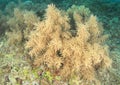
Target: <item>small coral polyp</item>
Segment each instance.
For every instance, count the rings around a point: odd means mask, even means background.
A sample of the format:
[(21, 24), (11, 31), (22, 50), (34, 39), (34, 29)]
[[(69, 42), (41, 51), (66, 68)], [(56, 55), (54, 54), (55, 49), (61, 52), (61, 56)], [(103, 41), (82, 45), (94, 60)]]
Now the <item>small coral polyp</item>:
[(48, 5), (44, 19), (35, 24), (35, 30), (33, 30), (29, 36), (28, 40), (26, 43), (26, 49), (29, 49), (29, 54), (34, 60), (34, 65), (39, 66), (43, 66), (57, 76), (59, 76), (58, 75), (62, 77), (62, 79), (69, 79), (74, 76), (75, 76), (80, 80), (86, 80), (89, 82), (96, 82), (96, 83), (100, 82), (97, 76), (98, 76), (97, 72), (102, 71), (101, 69), (106, 70), (111, 66), (111, 60), (109, 57), (109, 52), (108, 47), (105, 43), (106, 38), (107, 40), (108, 35), (104, 35), (102, 26), (100, 22), (98, 22), (97, 17), (92, 14), (91, 13), (89, 9), (83, 6), (77, 7), (79, 6), (72, 6), (67, 12), (60, 10), (55, 7), (55, 5), (51, 4), (52, 5)]

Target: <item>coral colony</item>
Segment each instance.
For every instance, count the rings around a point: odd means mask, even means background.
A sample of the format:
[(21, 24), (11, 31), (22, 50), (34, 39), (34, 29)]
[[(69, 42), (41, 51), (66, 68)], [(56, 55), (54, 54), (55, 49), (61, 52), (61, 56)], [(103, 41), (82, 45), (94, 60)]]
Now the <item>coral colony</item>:
[[(4, 12), (0, 11), (0, 34), (1, 32), (0, 45), (0, 85), (108, 85), (112, 82), (111, 77), (113, 80), (116, 76), (113, 69), (112, 64), (116, 64), (114, 63), (115, 55), (117, 59), (119, 54), (115, 53), (116, 52), (111, 51), (114, 46), (110, 45), (110, 40), (108, 39), (115, 35), (112, 32), (110, 36), (111, 29), (108, 33), (104, 28), (104, 22), (103, 25), (100, 19), (95, 15), (84, 5), (65, 5), (69, 7), (64, 10), (58, 7), (62, 5), (55, 5), (58, 1), (52, 0), (54, 4), (48, 4), (52, 1), (46, 0), (43, 4), (46, 6), (44, 6), (39, 3), (32, 1), (27, 0), (23, 2), (20, 0), (17, 4), (14, 1), (7, 4), (4, 10)], [(109, 25), (111, 25), (116, 22), (117, 23), (118, 18), (114, 18)], [(60, 1), (61, 3), (65, 1)], [(115, 85), (114, 83), (110, 85)]]

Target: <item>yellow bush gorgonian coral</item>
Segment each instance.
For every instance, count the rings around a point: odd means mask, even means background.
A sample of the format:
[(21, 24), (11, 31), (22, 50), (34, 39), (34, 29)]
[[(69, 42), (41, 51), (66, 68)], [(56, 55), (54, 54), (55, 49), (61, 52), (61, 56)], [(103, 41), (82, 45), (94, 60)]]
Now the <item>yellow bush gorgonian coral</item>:
[[(70, 8), (68, 12), (64, 12), (59, 10), (52, 4), (53, 5), (48, 5), (45, 16), (44, 20), (40, 21), (35, 26), (35, 30), (31, 32), (31, 36), (30, 34), (27, 44), (26, 42), (26, 47), (27, 49), (28, 47), (30, 56), (33, 57), (34, 61), (34, 65), (40, 66), (41, 65), (50, 70), (53, 74), (58, 73), (55, 75), (59, 75), (64, 79), (70, 79), (73, 75), (77, 76), (80, 80), (85, 80), (84, 83), (79, 83), (79, 85), (84, 85), (88, 84), (86, 82), (88, 81), (90, 85), (92, 84), (89, 82), (94, 82), (98, 83), (98, 80), (96, 76), (98, 76), (97, 72), (101, 69), (106, 69), (110, 67), (111, 65), (111, 61), (109, 58), (108, 45), (107, 47), (104, 43), (105, 38), (106, 40), (107, 35), (103, 35), (103, 29), (101, 25), (97, 20), (95, 16), (91, 14), (88, 16), (88, 13), (78, 13), (76, 8), (76, 10), (75, 11), (71, 9)], [(89, 10), (88, 9), (85, 11), (85, 6), (82, 12), (87, 12)], [(84, 17), (87, 16), (86, 20), (81, 19)], [(84, 16), (82, 15), (82, 16), (79, 14), (85, 14)], [(74, 36), (73, 35), (74, 32), (76, 32)]]
[(19, 44), (23, 43), (24, 40), (26, 40), (31, 30), (34, 30), (32, 28), (34, 27), (34, 23), (36, 23), (40, 20), (39, 19), (35, 14), (33, 11), (23, 11), (17, 8), (14, 9), (14, 15), (13, 13), (14, 16), (9, 18), (9, 21), (8, 19), (7, 23), (9, 26), (9, 31), (6, 32), (6, 35), (8, 40), (7, 41), (9, 45), (15, 45), (19, 43)]

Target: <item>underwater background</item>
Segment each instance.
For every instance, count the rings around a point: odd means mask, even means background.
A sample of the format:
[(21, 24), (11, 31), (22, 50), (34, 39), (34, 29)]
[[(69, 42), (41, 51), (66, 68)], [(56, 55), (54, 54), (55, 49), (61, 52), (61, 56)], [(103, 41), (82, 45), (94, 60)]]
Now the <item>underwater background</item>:
[(120, 85), (120, 0), (0, 0), (0, 85)]

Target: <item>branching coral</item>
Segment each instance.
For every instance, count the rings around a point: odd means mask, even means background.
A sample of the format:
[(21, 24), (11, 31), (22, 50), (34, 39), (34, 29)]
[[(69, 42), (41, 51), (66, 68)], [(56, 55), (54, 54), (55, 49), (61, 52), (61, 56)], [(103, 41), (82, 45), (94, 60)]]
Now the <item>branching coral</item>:
[[(70, 27), (68, 23), (67, 23), (69, 19), (65, 16), (61, 15), (61, 12), (57, 9), (56, 9), (54, 5), (50, 5), (46, 11), (47, 11), (46, 15), (45, 16), (45, 20), (42, 21), (36, 24), (36, 28), (34, 29), (36, 29), (32, 34), (30, 37), (29, 41), (27, 42), (27, 46), (25, 47), (31, 48), (32, 46), (32, 50), (29, 51), (31, 52), (29, 52), (31, 56), (35, 56), (37, 58), (35, 63), (38, 65), (42, 63), (45, 63), (49, 66), (47, 67), (51, 67), (53, 66), (59, 68), (60, 68), (61, 62), (62, 64), (62, 60), (61, 58), (58, 54), (60, 50), (61, 48), (62, 50), (62, 42), (63, 38), (62, 38), (64, 34), (65, 31), (69, 30)], [(37, 57), (40, 56), (40, 58)], [(45, 62), (43, 60), (44, 58)], [(42, 61), (41, 62), (41, 63), (38, 62)], [(68, 34), (70, 34), (69, 32)], [(44, 57), (41, 57), (42, 56)]]
[(26, 38), (27, 40), (28, 35), (32, 29), (34, 25), (33, 23), (37, 22), (35, 23), (37, 23), (39, 19), (34, 13), (35, 12), (29, 11), (30, 12), (26, 11), (21, 11), (20, 9), (16, 8), (14, 10), (14, 17), (10, 18), (7, 23), (8, 24), (10, 29), (8, 30), (10, 31), (6, 32), (6, 35), (8, 39), (8, 43), (11, 45), (16, 45), (14, 44), (22, 43)]
[[(89, 82), (91, 84), (90, 82), (94, 82), (98, 83), (97, 77), (95, 76), (98, 76), (97, 72), (101, 69), (108, 69), (111, 65), (111, 59), (109, 59), (109, 57), (108, 46), (104, 44), (105, 39), (106, 41), (107, 35), (103, 35), (103, 29), (101, 23), (98, 22), (96, 16), (90, 14), (89, 10), (82, 6), (83, 7), (80, 7), (84, 9), (83, 13), (78, 12), (79, 10), (80, 9), (72, 10), (74, 7), (68, 10), (68, 12), (61, 11), (59, 10), (52, 4), (53, 5), (48, 5), (45, 16), (44, 20), (40, 21), (35, 25), (35, 29), (31, 34), (29, 37), (27, 44), (26, 42), (26, 47), (27, 49), (28, 47), (30, 56), (33, 57), (34, 61), (34, 65), (38, 66), (42, 65), (47, 69), (49, 69), (52, 73), (56, 75), (60, 75), (63, 79), (70, 79), (73, 75), (77, 76), (80, 80), (86, 80), (88, 81), (84, 81), (84, 85), (88, 84), (85, 82)], [(74, 26), (72, 26), (71, 19), (73, 23), (74, 21)], [(77, 33), (73, 36), (74, 31)], [(78, 84), (83, 85), (82, 82)], [(89, 13), (84, 13), (87, 12)]]

